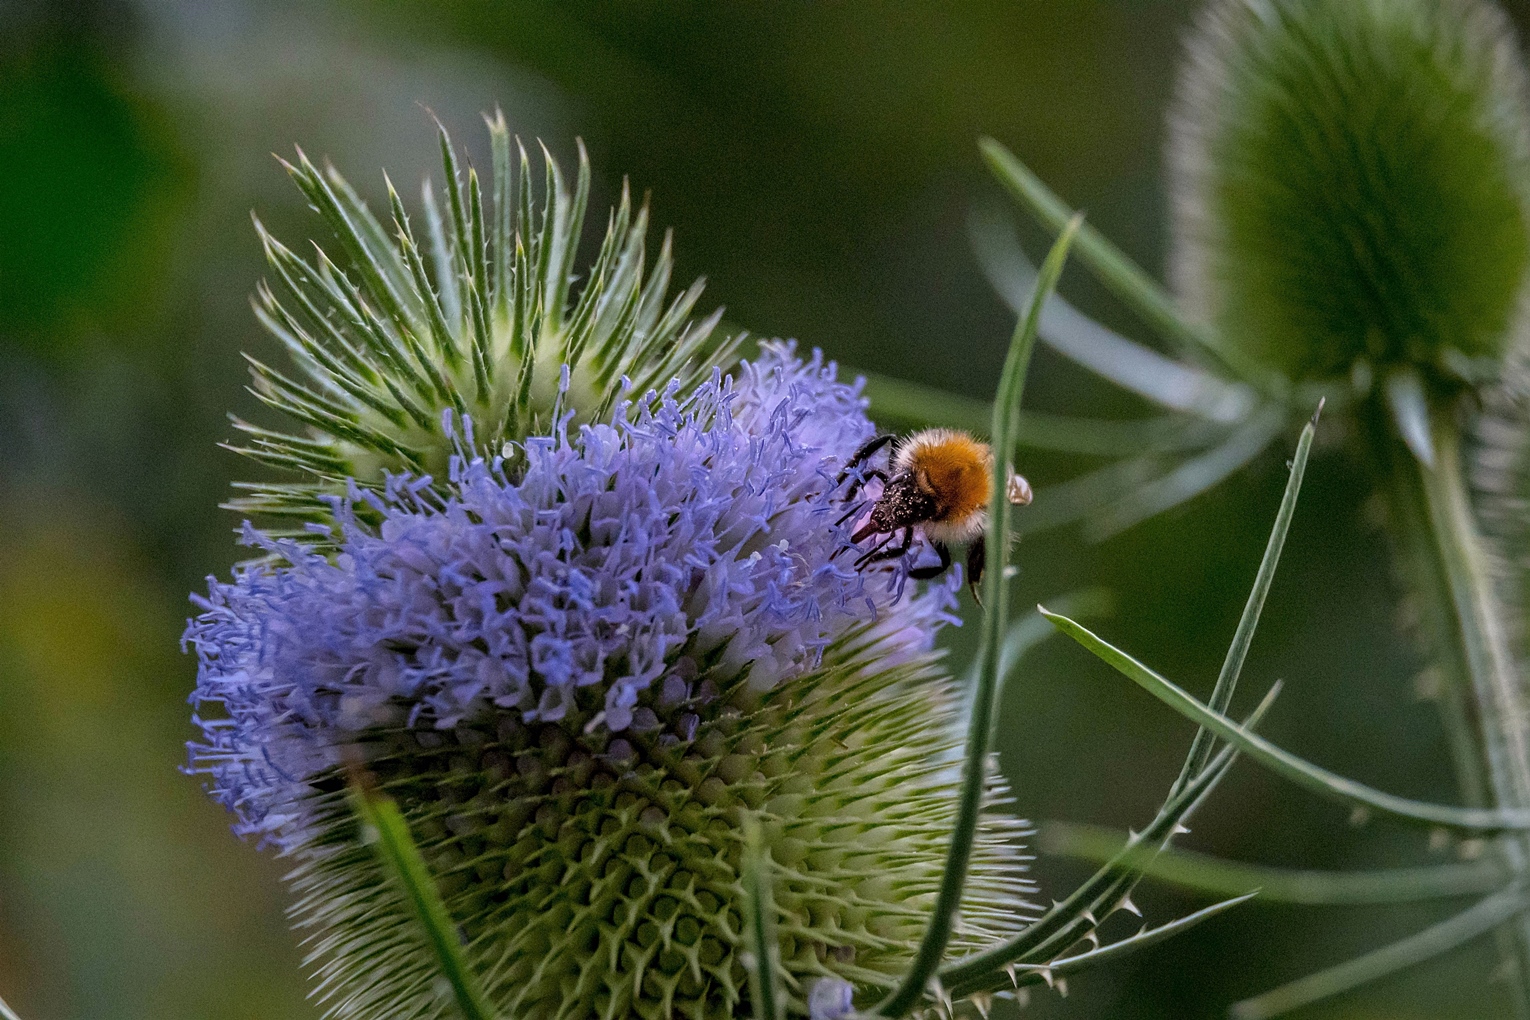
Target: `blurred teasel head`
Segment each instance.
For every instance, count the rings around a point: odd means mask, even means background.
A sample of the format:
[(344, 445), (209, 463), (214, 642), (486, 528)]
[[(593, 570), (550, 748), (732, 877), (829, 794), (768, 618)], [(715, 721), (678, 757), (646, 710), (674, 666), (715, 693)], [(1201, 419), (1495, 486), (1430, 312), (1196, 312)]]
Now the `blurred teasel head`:
[[(1509, 20), (1488, 0), (1211, 0), (1190, 37), (1169, 122), (1167, 161), (1172, 243), (1168, 261), (1171, 293), (1100, 234), (1081, 233), (1078, 258), (1175, 350), (1175, 358), (1138, 344), (1055, 299), (1041, 323), (1040, 336), (1066, 357), (1169, 412), (1144, 422), (1117, 462), (1038, 495), (1050, 511), (1030, 518), (1037, 525), (1089, 518), (1096, 535), (1107, 535), (1185, 502), (1246, 466), (1289, 426), (1306, 421), (1325, 399), (1331, 420), (1360, 424), (1367, 456), (1391, 475), (1395, 439), (1427, 469), (1440, 442), (1454, 447), (1472, 409), (1489, 401), (1530, 351), (1530, 85)], [(975, 220), (974, 243), (991, 281), (1014, 307), (1035, 276), (1012, 233), (991, 218)], [(1009, 192), (1049, 228), (1059, 231), (1070, 212), (1065, 202), (998, 141), (986, 140), (984, 154)], [(1074, 427), (1111, 434), (1085, 418)]]
[[(257, 460), (302, 472), (296, 481), (252, 483), (237, 508), (297, 525), (243, 533), (260, 555), (210, 587), (185, 638), (200, 660), (191, 766), (238, 819), (234, 827), (293, 858), (294, 920), (308, 935), (317, 993), (335, 1017), (453, 1016), (429, 946), (351, 813), (345, 786), (357, 769), (400, 807), (494, 1009), (505, 1018), (719, 1017), (748, 1014), (742, 832), (757, 823), (769, 863), (788, 1006), (806, 1015), (811, 995), (852, 986), (861, 1005), (887, 991), (911, 960), (941, 880), (962, 777), (957, 699), (932, 643), (954, 604), (951, 585), (905, 592), (902, 568), (867, 573), (850, 568), (844, 464), (874, 431), (857, 387), (838, 381), (833, 366), (778, 342), (732, 367), (732, 344), (707, 341), (716, 319), (690, 320), (700, 284), (668, 301), (669, 244), (644, 282), (644, 217), (622, 203), (583, 282), (570, 284), (589, 170), (571, 195), (550, 156), (538, 210), (524, 157), (512, 189), (509, 138), (495, 121), (493, 198), (459, 173), (445, 135), (446, 201), (427, 192), (424, 239), (416, 238), (395, 195), (392, 228), (384, 229), (337, 174), (300, 162), (292, 173), (337, 234), (345, 257), (302, 259), (263, 234), (276, 281), (256, 302), (263, 322), (293, 353), (295, 376), (256, 364), (257, 395), (307, 426), (290, 434), (241, 423)], [(989, 811), (980, 830), (953, 944), (970, 949), (1018, 929), (1028, 917), (1016, 822)], [(995, 808), (1006, 794), (990, 779), (984, 803)]]
[(1215, 329), (1232, 349), (1294, 383), (1349, 378), (1361, 384), (1403, 368), (1419, 373), (1431, 386), (1494, 380), (1506, 350), (1526, 337), (1526, 270), (1530, 260), (1530, 108), (1525, 75), (1507, 20), (1495, 6), (1475, 0), (1217, 0), (1203, 13), (1182, 72), (1169, 149), (1173, 230), (1172, 277), (1188, 314)]

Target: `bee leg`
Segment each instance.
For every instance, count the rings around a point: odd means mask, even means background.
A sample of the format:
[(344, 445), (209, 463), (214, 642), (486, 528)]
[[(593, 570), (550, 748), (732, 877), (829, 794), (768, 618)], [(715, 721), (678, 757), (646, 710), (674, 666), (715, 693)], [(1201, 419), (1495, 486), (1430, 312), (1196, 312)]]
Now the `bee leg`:
[(862, 568), (871, 563), (887, 558), (884, 553), (887, 548), (897, 537), (897, 532), (887, 532), (884, 537), (879, 536), (870, 549), (862, 554), (853, 562), (852, 566), (857, 569)]
[(857, 562), (857, 566), (864, 566), (872, 563), (898, 559), (905, 555), (911, 546), (913, 537), (912, 527), (902, 528), (901, 541), (897, 546), (889, 547), (896, 533), (890, 533), (888, 540), (869, 553), (862, 556)]
[(897, 438), (891, 434), (878, 434), (859, 447), (847, 462), (839, 477), (841, 482), (851, 470), (872, 456), (883, 447)]
[[(836, 478), (836, 488), (848, 478), (851, 472), (896, 438), (893, 434), (880, 434), (865, 443), (855, 451)], [(885, 484), (886, 478), (885, 472), (876, 471), (867, 474), (851, 486), (846, 498), (852, 499), (865, 479), (871, 477), (879, 477)]]
[(850, 488), (847, 492), (846, 499), (854, 499), (860, 489), (867, 481), (875, 479), (883, 483), (884, 487), (889, 483), (889, 475), (881, 469), (871, 469), (863, 472), (857, 480), (853, 482)]
[(931, 545), (940, 558), (939, 564), (930, 566), (916, 568), (909, 570), (909, 578), (916, 580), (928, 580), (940, 576), (950, 568), (952, 561), (949, 549), (943, 542), (930, 541)]
[(986, 542), (984, 536), (980, 535), (969, 544), (967, 552), (967, 571), (969, 588), (976, 603), (982, 605), (980, 584), (985, 572), (986, 562)]
[[(843, 498), (842, 502), (853, 502), (863, 485), (871, 479), (878, 479), (885, 486), (889, 480), (887, 473), (879, 469), (872, 469), (863, 473), (853, 481)], [(855, 504), (840, 518), (836, 522), (836, 526), (841, 526), (863, 510), (863, 504)], [(836, 484), (843, 483), (843, 475)]]

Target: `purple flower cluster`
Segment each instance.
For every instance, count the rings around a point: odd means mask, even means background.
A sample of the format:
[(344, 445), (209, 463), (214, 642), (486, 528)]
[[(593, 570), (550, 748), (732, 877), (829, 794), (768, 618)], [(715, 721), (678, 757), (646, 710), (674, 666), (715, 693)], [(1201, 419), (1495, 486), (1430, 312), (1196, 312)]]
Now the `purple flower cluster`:
[(902, 570), (866, 574), (850, 569), (839, 470), (872, 430), (856, 388), (839, 382), (817, 354), (805, 363), (783, 344), (680, 400), (674, 390), (622, 406), (610, 422), (529, 440), (503, 460), (459, 457), (442, 488), (425, 478), (392, 477), (382, 494), (355, 491), (337, 506), (336, 555), (246, 528), (246, 541), (271, 555), (239, 567), (232, 582), (211, 581), (184, 638), (200, 658), (194, 702), (203, 739), (191, 745), (192, 768), (210, 775), (213, 793), (240, 817), (236, 830), (287, 846), (303, 836), (308, 785), (369, 731), (450, 729), (502, 713), (583, 733), (631, 731), (677, 742), (694, 736), (700, 710), (731, 684), (762, 691), (815, 666), (835, 640), (868, 624), (884, 634), (876, 667), (887, 668), (925, 652), (952, 603), (952, 583), (901, 601)]

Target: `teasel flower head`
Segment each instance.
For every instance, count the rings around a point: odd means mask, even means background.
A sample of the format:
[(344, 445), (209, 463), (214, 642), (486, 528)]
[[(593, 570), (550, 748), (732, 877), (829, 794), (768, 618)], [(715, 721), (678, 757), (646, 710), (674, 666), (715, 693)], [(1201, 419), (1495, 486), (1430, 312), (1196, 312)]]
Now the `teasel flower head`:
[(1406, 366), (1436, 385), (1496, 379), (1503, 353), (1527, 332), (1526, 269), (1530, 262), (1530, 110), (1525, 73), (1507, 20), (1497, 6), (1478, 0), (1215, 0), (1203, 14), (1182, 74), (1169, 148), (1173, 227), (1172, 277), (1187, 311), (1249, 360), (1296, 382), (1354, 377), (1362, 382)]
[[(607, 271), (592, 271), (566, 325), (517, 354), (509, 341), (484, 353), (490, 382), (531, 372), (527, 401), (480, 402), (471, 344), (432, 413), (435, 430), (351, 406), (343, 423), (309, 420), (314, 480), (290, 503), (304, 534), (244, 527), (258, 555), (210, 586), (185, 634), (199, 661), (192, 765), (247, 834), (293, 860), (294, 920), (308, 934), (316, 993), (335, 1017), (453, 1016), (430, 946), (351, 814), (346, 781), (359, 771), (400, 807), (494, 1010), (506, 1018), (718, 1017), (748, 1014), (741, 860), (746, 826), (759, 825), (768, 857), (788, 1006), (806, 1016), (815, 989), (852, 987), (857, 1005), (873, 1003), (910, 963), (941, 881), (962, 775), (959, 701), (932, 642), (951, 612), (957, 580), (913, 591), (901, 564), (865, 573), (850, 566), (849, 531), (866, 507), (840, 473), (873, 430), (857, 387), (838, 381), (833, 366), (776, 342), (726, 373), (675, 314), (645, 319), (663, 292), (633, 285), (642, 242), (624, 227)], [(968, 950), (1019, 929), (1029, 914), (1016, 822), (996, 811), (1007, 795), (992, 777), (953, 945)], [(407, 392), (396, 373), (447, 364), (442, 347), (404, 341), (405, 322), (376, 322), (374, 375), (425, 413), (429, 379)], [(309, 275), (309, 321), (337, 321), (359, 307), (357, 292), (327, 263)], [(516, 293), (548, 294), (551, 257), (516, 262)], [(464, 307), (472, 303), (472, 260), (444, 244)], [(295, 342), (312, 375), (343, 337)], [(355, 278), (385, 278), (369, 227)], [(388, 453), (378, 437), (411, 437), (410, 454)], [(438, 300), (443, 320), (460, 324), (475, 314)], [(292, 333), (277, 305), (261, 300), (269, 321)], [(406, 269), (416, 262), (406, 236), (393, 254)], [(582, 187), (572, 206), (542, 219), (581, 216)], [(558, 338), (592, 335), (582, 354)], [(298, 269), (269, 239), (276, 265)]]

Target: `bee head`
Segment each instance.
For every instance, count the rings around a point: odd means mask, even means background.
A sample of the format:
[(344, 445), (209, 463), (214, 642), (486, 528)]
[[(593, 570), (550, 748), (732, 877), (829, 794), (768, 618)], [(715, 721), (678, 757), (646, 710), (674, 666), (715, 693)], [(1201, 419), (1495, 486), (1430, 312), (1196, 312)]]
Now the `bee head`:
[(858, 542), (874, 534), (887, 533), (932, 520), (937, 513), (938, 505), (935, 495), (925, 487), (921, 486), (915, 472), (902, 470), (888, 480), (867, 521), (852, 536), (852, 541)]

